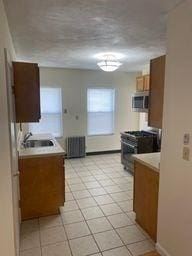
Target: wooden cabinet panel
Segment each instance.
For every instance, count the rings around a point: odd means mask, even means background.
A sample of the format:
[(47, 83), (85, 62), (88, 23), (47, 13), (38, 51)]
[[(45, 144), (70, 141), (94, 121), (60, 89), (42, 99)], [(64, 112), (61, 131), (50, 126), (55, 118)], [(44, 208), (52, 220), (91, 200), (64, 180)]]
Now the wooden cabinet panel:
[(155, 242), (157, 238), (157, 224), (158, 202), (159, 180), (159, 173), (141, 164), (136, 161), (135, 163), (134, 172), (134, 210), (136, 214), (136, 221), (149, 235)]
[(143, 91), (144, 89), (144, 77), (142, 76), (138, 77), (136, 79), (136, 90), (139, 91)]
[(20, 177), (21, 211), (21, 219), (24, 220), (44, 216), (55, 214), (59, 213), (59, 207), (64, 205), (65, 196), (64, 177), (64, 160), (63, 156), (52, 156), (50, 157), (40, 157), (20, 159), (19, 162)]
[(149, 91), (150, 87), (150, 75), (145, 75), (144, 78), (144, 91)]
[(147, 124), (151, 127), (160, 128), (162, 128), (163, 108), (164, 89), (165, 71), (165, 66), (166, 56), (161, 56), (161, 57), (151, 60), (150, 67), (150, 83), (149, 104), (149, 119), (148, 117), (149, 123)]
[(148, 91), (149, 89), (150, 80), (150, 76), (149, 75), (145, 75), (143, 76), (137, 77), (136, 80), (136, 90), (140, 92), (143, 91)]
[(39, 122), (40, 118), (40, 96), (39, 73), (39, 69), (38, 64), (31, 63), (17, 62), (13, 62), (13, 66), (14, 86), (15, 100), (16, 118), (16, 122), (18, 123), (31, 122)]

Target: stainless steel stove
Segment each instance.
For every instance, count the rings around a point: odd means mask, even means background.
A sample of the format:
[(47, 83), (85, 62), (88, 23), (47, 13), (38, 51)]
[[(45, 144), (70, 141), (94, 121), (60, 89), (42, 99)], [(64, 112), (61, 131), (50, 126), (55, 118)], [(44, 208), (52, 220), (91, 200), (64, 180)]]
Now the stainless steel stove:
[(133, 172), (133, 167), (134, 169), (132, 155), (135, 154), (148, 153), (157, 152), (158, 150), (158, 133), (153, 131), (129, 131), (121, 133), (121, 162), (124, 166), (124, 169), (126, 169), (131, 172)]

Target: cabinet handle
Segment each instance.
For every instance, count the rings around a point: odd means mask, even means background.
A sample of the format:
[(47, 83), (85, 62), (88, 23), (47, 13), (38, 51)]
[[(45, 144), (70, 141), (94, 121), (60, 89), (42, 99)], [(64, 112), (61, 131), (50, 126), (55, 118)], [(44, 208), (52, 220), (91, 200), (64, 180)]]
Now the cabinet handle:
[(21, 174), (19, 172), (15, 172), (13, 175), (13, 177), (17, 177)]

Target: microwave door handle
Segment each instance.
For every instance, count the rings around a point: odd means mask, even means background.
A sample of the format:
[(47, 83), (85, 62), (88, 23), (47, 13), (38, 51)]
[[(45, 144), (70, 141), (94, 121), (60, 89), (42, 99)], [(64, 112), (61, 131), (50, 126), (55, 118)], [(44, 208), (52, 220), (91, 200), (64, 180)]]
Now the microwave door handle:
[(143, 109), (145, 109), (145, 104), (146, 96), (144, 96), (143, 99)]

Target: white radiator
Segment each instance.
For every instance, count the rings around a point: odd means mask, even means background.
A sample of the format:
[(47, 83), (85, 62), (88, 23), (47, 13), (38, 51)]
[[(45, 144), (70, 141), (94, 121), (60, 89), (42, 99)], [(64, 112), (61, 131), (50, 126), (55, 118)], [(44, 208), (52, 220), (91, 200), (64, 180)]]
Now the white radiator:
[(76, 136), (74, 137), (70, 137), (66, 138), (66, 148), (67, 158), (74, 158), (81, 157), (85, 157), (86, 154), (85, 149), (85, 136)]

